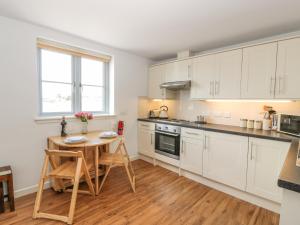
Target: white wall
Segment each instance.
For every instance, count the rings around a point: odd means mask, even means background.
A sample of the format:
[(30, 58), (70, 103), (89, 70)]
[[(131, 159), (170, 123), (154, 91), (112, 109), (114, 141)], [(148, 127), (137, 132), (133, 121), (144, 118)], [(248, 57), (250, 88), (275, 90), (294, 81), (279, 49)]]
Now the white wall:
[[(1, 120), (0, 124), (0, 166), (7, 165), (11, 165), (14, 173), (14, 186), (17, 196), (30, 190), (30, 187), (36, 185), (38, 181), (44, 153), (43, 150), (46, 146), (46, 136), (59, 135), (60, 129), (58, 122), (46, 123), (39, 123), (34, 120), (38, 113), (38, 82), (36, 50), (36, 38), (41, 37), (83, 48), (101, 52), (112, 55), (114, 59), (115, 89), (115, 111), (117, 116), (113, 118), (108, 118), (96, 119), (89, 124), (89, 130), (111, 129), (118, 119), (124, 120), (127, 145), (131, 155), (137, 155), (137, 145), (136, 140), (137, 134), (136, 125), (138, 96), (145, 96), (147, 92), (147, 69), (149, 62), (147, 59), (93, 42), (56, 31), (38, 26), (10, 19), (0, 16), (0, 75), (1, 79), (0, 84), (0, 101), (1, 105), (0, 116)], [(70, 131), (75, 132), (80, 130), (79, 121), (74, 120), (69, 121), (68, 127)]]

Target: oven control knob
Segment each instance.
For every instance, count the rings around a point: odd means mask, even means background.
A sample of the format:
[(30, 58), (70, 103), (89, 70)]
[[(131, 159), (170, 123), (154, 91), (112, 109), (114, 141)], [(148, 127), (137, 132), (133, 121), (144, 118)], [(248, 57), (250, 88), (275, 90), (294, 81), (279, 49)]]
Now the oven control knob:
[(173, 129), (174, 132), (176, 132), (176, 129)]

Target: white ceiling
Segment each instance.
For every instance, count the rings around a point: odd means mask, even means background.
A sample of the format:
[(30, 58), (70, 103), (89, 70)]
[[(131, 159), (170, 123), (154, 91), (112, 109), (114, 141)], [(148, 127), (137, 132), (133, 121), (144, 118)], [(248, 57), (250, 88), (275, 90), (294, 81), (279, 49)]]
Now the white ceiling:
[(162, 59), (174, 56), (176, 52), (187, 49), (199, 51), (230, 45), (300, 29), (300, 0), (294, 0), (0, 0), (0, 15), (6, 16), (23, 20), (49, 27), (138, 54), (153, 59)]

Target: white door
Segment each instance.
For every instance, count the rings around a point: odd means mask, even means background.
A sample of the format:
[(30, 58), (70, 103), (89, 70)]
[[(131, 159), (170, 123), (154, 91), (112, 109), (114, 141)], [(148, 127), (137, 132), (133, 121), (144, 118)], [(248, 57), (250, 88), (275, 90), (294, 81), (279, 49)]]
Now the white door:
[(239, 99), (240, 97), (241, 78), (242, 58), (242, 49), (237, 49), (239, 50), (235, 50), (222, 53), (216, 54), (217, 68), (217, 74), (215, 82), (215, 98), (222, 99)]
[(205, 132), (205, 143), (203, 155), (203, 176), (208, 178), (219, 182), (236, 188), (242, 190), (246, 189), (247, 160), (248, 144), (248, 137), (246, 137), (235, 135), (212, 132)]
[(289, 142), (283, 142), (268, 140), (253, 138), (249, 138), (248, 170), (247, 177), (247, 192), (278, 202), (281, 202), (282, 194), (282, 190), (277, 184), (278, 178), (287, 154), (290, 144)]
[(194, 138), (182, 137), (181, 149), (180, 160), (180, 164), (182, 169), (192, 172), (199, 175), (202, 175), (202, 164), (203, 144), (203, 138)]
[(148, 77), (149, 75), (148, 84), (148, 94), (149, 98), (158, 99), (164, 98), (164, 90), (160, 88), (160, 84), (164, 82), (165, 78), (165, 67), (164, 65), (160, 65), (158, 66), (150, 67)]
[(216, 56), (214, 55), (210, 55), (206, 56), (198, 57), (193, 60), (191, 86), (191, 98), (194, 99), (209, 99), (214, 98), (214, 82), (217, 69), (216, 66)]
[(183, 60), (170, 63), (166, 64), (166, 82), (183, 81), (190, 80), (191, 78), (191, 63), (192, 61), (188, 59), (189, 60)]
[(155, 147), (154, 142), (154, 131), (153, 131), (146, 129), (139, 128), (138, 131), (138, 152), (142, 154), (150, 157), (154, 157), (154, 151)]
[(266, 44), (245, 48), (243, 50), (242, 76), (241, 89), (241, 97), (248, 99), (269, 99), (274, 98), (275, 80), (276, 61), (277, 43), (269, 43), (271, 44)]
[(277, 70), (276, 75), (276, 87), (275, 98), (284, 99), (300, 99), (300, 93), (299, 89), (300, 79), (300, 38), (292, 39), (278, 42)]

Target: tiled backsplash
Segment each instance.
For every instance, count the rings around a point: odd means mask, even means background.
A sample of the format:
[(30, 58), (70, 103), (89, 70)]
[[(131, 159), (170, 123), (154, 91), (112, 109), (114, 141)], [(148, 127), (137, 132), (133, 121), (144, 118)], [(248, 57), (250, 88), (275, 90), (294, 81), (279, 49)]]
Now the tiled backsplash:
[(146, 117), (149, 109), (158, 108), (160, 105), (165, 104), (169, 107), (169, 116), (173, 118), (190, 120), (193, 121), (197, 119), (197, 115), (206, 115), (209, 123), (223, 124), (230, 125), (239, 125), (240, 118), (244, 118), (257, 120), (261, 120), (263, 117), (263, 106), (266, 105), (272, 106), (279, 113), (284, 113), (300, 115), (300, 101), (288, 102), (262, 102), (240, 101), (212, 102), (196, 100), (191, 100), (189, 96), (191, 91), (187, 90), (183, 90), (178, 93), (178, 96), (176, 100), (166, 100), (159, 102), (157, 102), (143, 98), (144, 103), (139, 105), (139, 113), (142, 107), (145, 112), (142, 114), (138, 113), (140, 117)]

